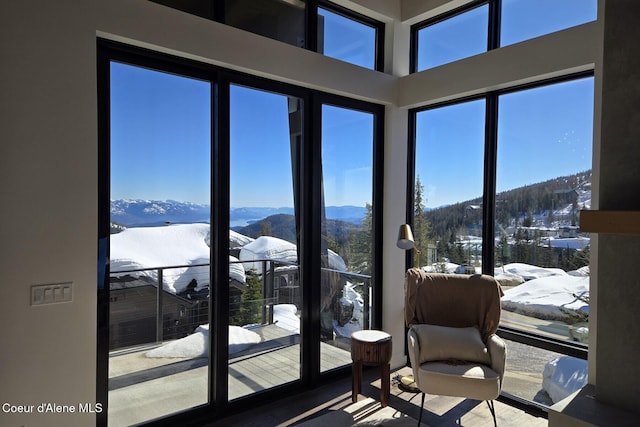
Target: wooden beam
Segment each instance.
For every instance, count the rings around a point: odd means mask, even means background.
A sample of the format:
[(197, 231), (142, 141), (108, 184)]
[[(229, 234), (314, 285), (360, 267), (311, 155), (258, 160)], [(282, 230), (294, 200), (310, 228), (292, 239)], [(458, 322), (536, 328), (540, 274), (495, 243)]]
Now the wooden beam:
[(618, 234), (631, 234), (640, 235), (640, 211), (615, 211), (593, 210), (582, 210), (580, 213), (580, 231), (584, 232)]

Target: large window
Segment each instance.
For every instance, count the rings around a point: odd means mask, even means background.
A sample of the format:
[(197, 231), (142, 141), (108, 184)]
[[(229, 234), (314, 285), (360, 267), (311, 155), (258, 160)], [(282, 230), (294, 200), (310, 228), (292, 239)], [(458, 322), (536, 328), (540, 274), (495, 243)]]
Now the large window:
[(321, 277), (322, 289), (320, 313), (321, 319), (321, 333), (323, 344), (321, 348), (321, 371), (335, 369), (337, 361), (343, 365), (352, 363), (349, 358), (337, 359), (334, 348), (349, 348), (351, 334), (356, 331), (371, 328), (373, 321), (371, 314), (372, 293), (375, 282), (371, 280), (373, 273), (373, 184), (374, 124), (375, 114), (326, 104), (322, 108), (322, 192), (321, 233), (323, 237), (321, 255), (322, 273)]
[(418, 266), (428, 266), (442, 272), (459, 268), (468, 271), (481, 272), (483, 167), (485, 112), (485, 101), (481, 99), (418, 112), (416, 116), (415, 187), (413, 208), (414, 218), (414, 235), (417, 251), (414, 251), (414, 264)]
[(210, 287), (208, 238), (209, 230), (211, 110), (211, 84), (205, 81), (117, 62), (110, 62), (111, 140), (110, 250), (109, 311), (109, 374), (108, 415), (109, 425), (131, 425), (189, 409), (208, 403), (208, 347)]
[[(533, 334), (587, 346), (589, 304), (589, 235), (579, 231), (579, 210), (591, 207), (592, 130), (593, 122), (593, 78), (585, 78), (501, 95), (498, 99), (498, 128), (495, 213), (495, 274), (502, 282), (504, 291), (501, 325)], [(546, 392), (532, 397), (548, 405), (558, 398), (551, 384), (544, 384)], [(521, 396), (516, 380), (506, 380), (505, 390)], [(511, 372), (531, 375), (529, 367), (514, 363)], [(547, 371), (557, 368), (558, 361), (548, 360)], [(586, 361), (580, 361), (581, 369), (586, 370)]]
[(211, 415), (211, 410), (231, 411), (251, 402), (316, 385), (330, 376), (350, 374), (350, 331), (381, 327), (380, 256), (380, 180), (374, 171), (381, 166), (383, 107), (260, 78), (100, 40), (99, 59), (100, 170), (99, 231), (106, 262), (104, 280), (99, 283), (98, 358), (97, 397), (107, 408), (99, 417), (98, 425), (130, 425), (170, 417), (176, 426), (195, 413)]
[(416, 58), (415, 71), (421, 71), (481, 53), (486, 52), (488, 48), (488, 35), (489, 7), (487, 3), (478, 7), (463, 11), (445, 19), (441, 19), (415, 30), (414, 35), (414, 54)]
[(317, 51), (325, 55), (367, 68), (381, 70), (381, 63), (377, 61), (381, 56), (380, 49), (382, 45), (381, 41), (383, 37), (382, 25), (370, 19), (364, 17), (354, 18), (355, 14), (342, 10), (342, 14), (326, 8), (318, 8), (318, 22)]
[(474, 1), (467, 5), (412, 26), (411, 41), (412, 45), (411, 72), (418, 72), (494, 49), (526, 40), (595, 20), (597, 11), (597, 0), (490, 0), (486, 1)]
[[(234, 232), (230, 240), (230, 273), (239, 275), (229, 279), (236, 287), (230, 288), (229, 307), (229, 335), (230, 348), (237, 347), (239, 352), (229, 356), (229, 398), (233, 399), (301, 379), (300, 315), (303, 284), (298, 273), (298, 243), (294, 204), (293, 165), (297, 161), (302, 99), (236, 85), (230, 87), (230, 227)], [(246, 346), (236, 345), (247, 330), (257, 334), (265, 351), (256, 353), (253, 357), (247, 357)], [(238, 218), (235, 212), (253, 208), (257, 218)], [(281, 348), (283, 340), (291, 345)]]
[[(550, 405), (586, 383), (586, 353), (588, 346), (589, 287), (589, 235), (579, 231), (579, 211), (591, 205), (591, 182), (593, 110), (593, 77), (581, 75), (532, 86), (492, 93), (474, 100), (443, 105), (415, 111), (415, 157), (413, 221), (419, 254), (414, 254), (414, 264), (431, 271), (469, 274), (482, 272), (496, 277), (505, 293), (502, 299), (502, 315), (499, 333), (510, 341), (508, 367), (502, 391), (543, 406)], [(561, 385), (553, 382), (562, 378), (575, 378)]]

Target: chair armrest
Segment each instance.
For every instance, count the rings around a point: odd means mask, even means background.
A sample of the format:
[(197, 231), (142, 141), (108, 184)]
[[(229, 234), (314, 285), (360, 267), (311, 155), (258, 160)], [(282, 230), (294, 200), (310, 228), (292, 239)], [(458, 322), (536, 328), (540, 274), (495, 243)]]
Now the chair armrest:
[(487, 348), (489, 353), (491, 357), (491, 367), (495, 372), (499, 374), (502, 383), (502, 381), (506, 365), (506, 345), (504, 341), (500, 337), (495, 334), (492, 334), (487, 341)]
[(420, 356), (420, 345), (418, 337), (416, 332), (411, 328), (407, 331), (407, 349), (410, 361), (410, 364), (413, 371), (414, 381), (418, 381), (419, 376), (418, 373), (418, 369), (420, 365), (419, 354)]

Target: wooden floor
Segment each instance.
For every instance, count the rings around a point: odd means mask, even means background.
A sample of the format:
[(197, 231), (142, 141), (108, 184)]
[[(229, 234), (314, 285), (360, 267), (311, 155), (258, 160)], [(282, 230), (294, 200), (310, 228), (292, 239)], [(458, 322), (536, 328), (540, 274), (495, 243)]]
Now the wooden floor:
[[(351, 395), (351, 378), (345, 378), (310, 391), (291, 396), (270, 404), (206, 424), (204, 427), (223, 427), (232, 426), (255, 427), (275, 427), (294, 426), (332, 412), (343, 409), (352, 404)], [(422, 426), (454, 426), (493, 427), (493, 420), (485, 402), (440, 396), (427, 395), (422, 420)], [(495, 406), (498, 427), (535, 427), (548, 425), (547, 419), (536, 414), (529, 413), (497, 400)], [(416, 426), (420, 413), (421, 395), (399, 390), (396, 380), (392, 380), (389, 407), (409, 416), (416, 420)], [(363, 390), (360, 400), (369, 397), (379, 401), (380, 391), (379, 371), (370, 368), (364, 374)], [(392, 378), (398, 375), (410, 375), (410, 368), (403, 368), (392, 373)], [(328, 427), (343, 427), (335, 424)]]

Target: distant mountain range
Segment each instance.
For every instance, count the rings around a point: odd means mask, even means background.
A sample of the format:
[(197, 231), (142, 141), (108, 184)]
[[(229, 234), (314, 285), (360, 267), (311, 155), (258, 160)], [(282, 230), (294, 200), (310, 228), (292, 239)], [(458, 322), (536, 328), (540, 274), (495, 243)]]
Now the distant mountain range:
[(188, 223), (209, 222), (210, 210), (208, 205), (197, 204), (188, 202), (181, 202), (169, 200), (164, 201), (148, 200), (111, 200), (110, 207), (111, 222), (119, 224), (127, 227), (138, 226), (155, 226), (170, 223)]
[[(155, 226), (170, 223), (188, 223), (209, 222), (210, 214), (210, 205), (168, 200), (164, 201), (152, 200), (139, 200), (122, 199), (120, 200), (111, 200), (111, 222), (128, 227), (137, 226)], [(293, 208), (289, 207), (274, 208), (270, 207), (240, 207), (230, 209), (230, 222), (232, 228), (240, 228), (260, 221), (268, 217), (279, 214), (293, 215)], [(366, 207), (350, 206), (327, 206), (326, 211), (327, 219), (339, 220), (359, 225), (365, 215)]]
[[(243, 235), (248, 237), (257, 238), (262, 235), (267, 235), (275, 237), (291, 242), (296, 242), (296, 231), (295, 216), (292, 214), (275, 214), (243, 227), (237, 227), (233, 229)], [(360, 225), (349, 221), (334, 219), (325, 220), (326, 234), (333, 237), (338, 242), (347, 241), (351, 234), (360, 230)]]

